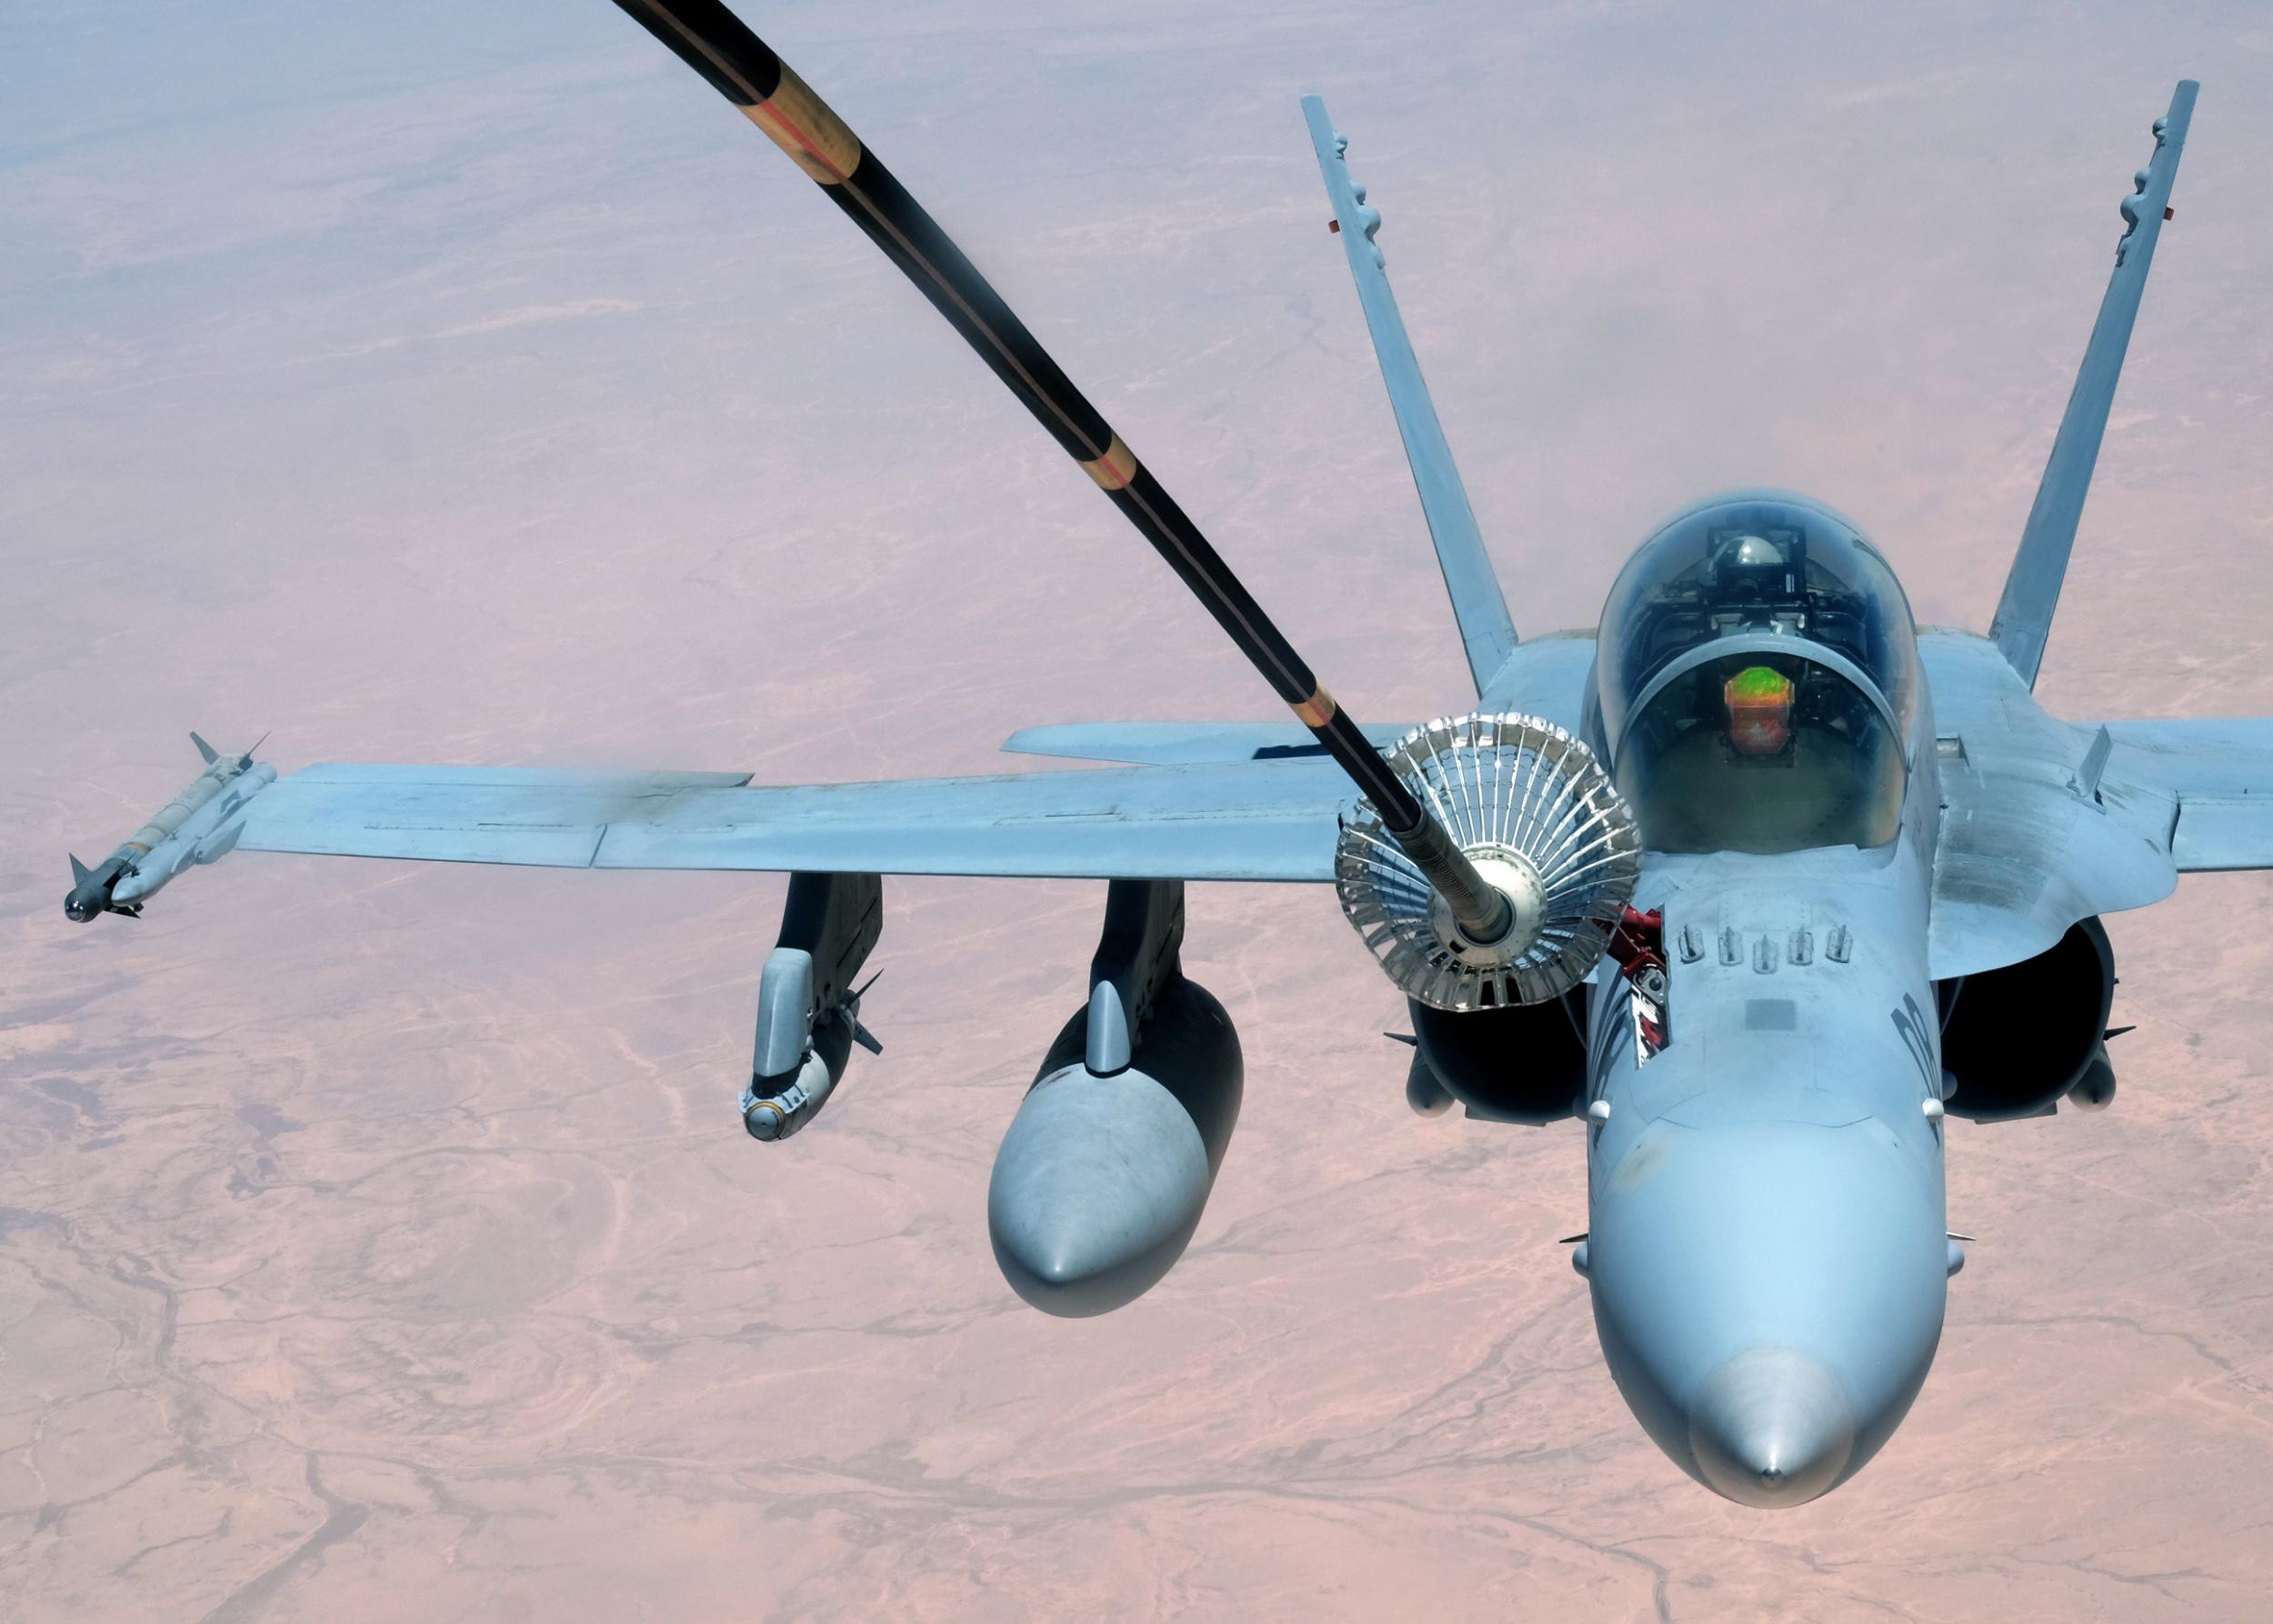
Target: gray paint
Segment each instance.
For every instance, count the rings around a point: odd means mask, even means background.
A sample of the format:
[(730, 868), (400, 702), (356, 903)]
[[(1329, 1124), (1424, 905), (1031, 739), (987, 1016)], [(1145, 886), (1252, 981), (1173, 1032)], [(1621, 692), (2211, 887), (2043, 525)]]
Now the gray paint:
[(2167, 115), (2154, 123), (2155, 151), (2118, 208), (2127, 226), (2116, 247), (2116, 264), (1991, 627), (1990, 637), (2028, 687), (2033, 688), (2158, 236), (2199, 85), (2188, 79), (2178, 84)]
[(1297, 761), (797, 787), (750, 787), (737, 775), (593, 774), (587, 782), (554, 771), (324, 766), (283, 778), (247, 813), (240, 849), (580, 867), (1095, 877), (1134, 877), (1294, 881), (1330, 879), (1337, 814), (1357, 794), (1331, 761)]
[(770, 1142), (789, 1138), (816, 1118), (843, 1078), (855, 1043), (881, 1054), (881, 1046), (858, 1020), (862, 991), (853, 984), (881, 935), (882, 913), (881, 878), (873, 873), (802, 873), (793, 875), (785, 901), (783, 923), (776, 945), (761, 972), (751, 1072), (740, 1102), (744, 1123), (752, 1138)]
[(1477, 693), (1481, 696), (1517, 643), (1516, 629), (1386, 275), (1386, 259), (1375, 240), (1382, 216), (1366, 203), (1367, 189), (1353, 179), (1344, 160), (1348, 140), (1334, 131), (1320, 97), (1303, 97), (1302, 108), (1383, 376)]
[(1218, 1002), (1180, 973), (1183, 887), (1175, 883), (1118, 881), (1109, 887), (1105, 925), (1091, 969), (1091, 1003), (1064, 1027), (1006, 1133), (990, 1178), (987, 1227), (1005, 1280), (1028, 1303), (1059, 1317), (1087, 1317), (1124, 1306), (1155, 1284), (1181, 1255), (1201, 1216), (1237, 1117), (1244, 1065), (1235, 1030)]
[(73, 887), (65, 900), (66, 917), (85, 923), (106, 912), (138, 915), (141, 905), (189, 867), (214, 862), (235, 848), (242, 832), (236, 817), (278, 777), (271, 765), (255, 762), (251, 753), (225, 757), (193, 731), (189, 736), (204, 765), (203, 770), (91, 871), (72, 857)]
[(2114, 751), (2095, 796), (2082, 790), (2080, 774), (2096, 730), (2062, 724), (2047, 714), (1992, 643), (1968, 634), (1938, 631), (1920, 637), (1921, 660), (1937, 717), (1934, 758), (1946, 804), (1936, 856), (1930, 952), (1934, 978), (1953, 978), (2014, 963), (2048, 948), (2079, 918), (2151, 904), (2175, 888), (2177, 869), (2169, 847), (2175, 812), (2168, 792), (2143, 779), (2124, 750)]
[[(1627, 1006), (1613, 976), (1599, 974), (1590, 1033), (1589, 1231), (1583, 1259), (1606, 1360), (1637, 1418), (1672, 1459), (1717, 1492), (1757, 1507), (1801, 1504), (1857, 1472), (1893, 1432), (1922, 1384), (1943, 1324), (1947, 1231), (1939, 1126), (1924, 1110), (1940, 1069), (1927, 951), (1937, 793), (1931, 770), (1912, 776), (1899, 840), (1886, 851), (1829, 850), (1786, 856), (1652, 857), (1647, 899), (1665, 908), (1667, 932), (1735, 937), (1743, 950), (1676, 964), (1668, 999), (1675, 1039), (1662, 1054), (1639, 1061)], [(1757, 950), (1844, 929), (1852, 942), (1847, 961)]]
[[(1197, 765), (1266, 760), (1318, 759), (1325, 754), (1307, 727), (1293, 723), (1146, 722), (1107, 721), (1036, 726), (1016, 731), (1000, 747), (1006, 753), (1143, 765)], [(1387, 749), (1412, 728), (1410, 724), (1367, 725), (1361, 729), (1377, 748)]]

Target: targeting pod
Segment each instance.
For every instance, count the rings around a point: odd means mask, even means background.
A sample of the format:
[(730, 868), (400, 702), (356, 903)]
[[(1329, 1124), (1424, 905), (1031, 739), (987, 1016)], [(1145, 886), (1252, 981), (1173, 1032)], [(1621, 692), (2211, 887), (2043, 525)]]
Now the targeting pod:
[(272, 765), (255, 762), (251, 752), (225, 757), (194, 732), (189, 737), (205, 763), (205, 770), (94, 869), (71, 857), (74, 884), (65, 901), (65, 913), (75, 922), (87, 922), (105, 913), (138, 917), (143, 903), (188, 867), (214, 862), (234, 848), (242, 828), (237, 814), (277, 776)]
[(854, 1043), (880, 1055), (882, 1046), (857, 1018), (864, 987), (851, 985), (881, 934), (881, 886), (878, 875), (793, 874), (779, 940), (762, 972), (751, 1076), (741, 1099), (742, 1118), (750, 1137), (765, 1142), (788, 1138), (815, 1118), (841, 1079)]

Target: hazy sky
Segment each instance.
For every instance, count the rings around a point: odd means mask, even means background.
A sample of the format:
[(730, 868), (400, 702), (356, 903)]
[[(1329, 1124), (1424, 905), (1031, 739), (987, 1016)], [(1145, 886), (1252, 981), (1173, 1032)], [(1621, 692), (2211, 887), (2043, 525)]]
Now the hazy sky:
[[(1249, 1067), (1245, 1116), (1192, 1253), (1136, 1308), (1072, 1325), (1026, 1310), (995, 1275), (983, 1227), (987, 1166), (1036, 1058), (1081, 998), (1101, 887), (895, 882), (869, 1016), (888, 1048), (793, 1145), (754, 1147), (734, 1117), (778, 879), (496, 872), (246, 857), (186, 877), (139, 923), (65, 924), (66, 849), (97, 858), (195, 770), (186, 729), (274, 757), (735, 767), (783, 782), (984, 769), (1016, 727), (1085, 717), (1270, 716), (1270, 695), (924, 303), (731, 109), (602, 0), (0, 9), (0, 1615), (55, 1619), (1293, 1616), (2255, 1619), (2273, 1584), (2273, 1199), (2264, 879), (2202, 877), (2151, 914), (2115, 919), (2123, 1093), (2109, 1113), (1951, 1134), (1952, 1225), (1978, 1235), (1937, 1368), (1907, 1428), (1854, 1485), (1774, 1518), (1712, 1499), (1646, 1441), (1600, 1367), (1584, 1289), (1552, 1241), (1584, 1222), (1578, 1135), (1416, 1120), (1402, 1107), (1397, 1003), (1319, 889), (1196, 889), (1187, 962), (1238, 1022)], [(2122, 197), (2178, 76), (2205, 86), (2040, 689), (2063, 716), (2273, 712), (2273, 19), (2263, 5), (892, 5), (742, 8), (932, 208), (1243, 572), (1339, 697), (1369, 720), (1461, 709), (1461, 662), (1295, 101), (1322, 91), (1387, 221), (1379, 240), (1522, 631), (1588, 625), (1626, 549), (1680, 500), (1740, 480), (1802, 487), (1854, 514), (1900, 569), (1922, 620), (1985, 626), (2109, 267)]]

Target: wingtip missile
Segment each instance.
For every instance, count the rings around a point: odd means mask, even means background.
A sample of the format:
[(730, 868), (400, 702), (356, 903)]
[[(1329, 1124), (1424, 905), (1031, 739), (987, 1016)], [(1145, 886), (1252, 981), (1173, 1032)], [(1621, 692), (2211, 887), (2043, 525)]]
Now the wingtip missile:
[(277, 777), (273, 767), (254, 761), (251, 750), (240, 756), (223, 755), (194, 731), (190, 737), (205, 764), (203, 772), (93, 869), (71, 855), (73, 884), (64, 902), (66, 918), (83, 924), (105, 914), (138, 917), (144, 902), (186, 867), (216, 860), (233, 848), (241, 828), (239, 815), (251, 798)]
[(125, 871), (125, 862), (116, 854), (92, 870), (73, 854), (70, 858), (74, 884), (64, 901), (66, 917), (75, 922), (85, 923), (106, 912), (127, 913), (131, 910), (114, 902), (111, 892)]

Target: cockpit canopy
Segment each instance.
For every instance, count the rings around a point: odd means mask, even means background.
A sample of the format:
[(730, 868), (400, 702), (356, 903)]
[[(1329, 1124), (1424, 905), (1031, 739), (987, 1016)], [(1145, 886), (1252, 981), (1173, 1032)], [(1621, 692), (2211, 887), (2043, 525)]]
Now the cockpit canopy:
[(1884, 846), (1898, 827), (1917, 684), (1916, 636), (1907, 599), (1887, 562), (1847, 519), (1802, 497), (1750, 496), (1713, 500), (1677, 515), (1637, 550), (1614, 586), (1601, 618), (1597, 672), (1603, 725), (1618, 787), (1636, 810), (1646, 847), (1663, 851), (1779, 852), (1837, 845)]

